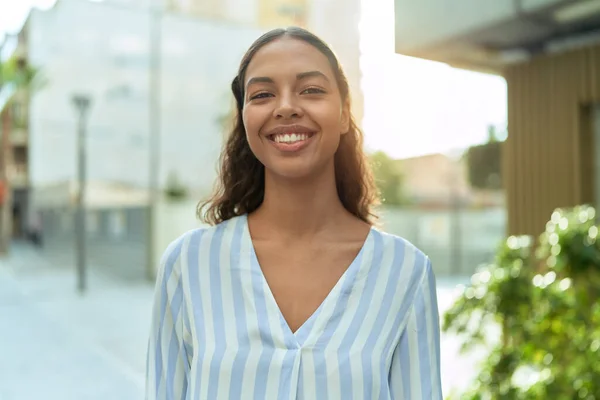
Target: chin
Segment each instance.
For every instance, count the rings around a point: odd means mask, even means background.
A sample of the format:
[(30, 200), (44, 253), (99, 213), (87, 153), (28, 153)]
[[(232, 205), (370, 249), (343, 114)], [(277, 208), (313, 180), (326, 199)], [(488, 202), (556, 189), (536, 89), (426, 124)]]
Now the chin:
[(334, 153), (330, 158), (315, 154), (307, 154), (295, 157), (270, 157), (264, 160), (265, 172), (273, 178), (278, 179), (301, 180), (310, 179), (329, 173), (334, 173)]
[(308, 178), (315, 175), (319, 169), (312, 165), (308, 165), (304, 163), (276, 163), (276, 165), (272, 165), (265, 168), (266, 173), (271, 176), (280, 179), (299, 180)]
[(309, 170), (296, 168), (292, 169), (293, 168), (279, 168), (272, 170), (266, 169), (267, 173), (274, 177), (278, 179), (297, 180), (302, 180), (310, 177), (315, 174)]

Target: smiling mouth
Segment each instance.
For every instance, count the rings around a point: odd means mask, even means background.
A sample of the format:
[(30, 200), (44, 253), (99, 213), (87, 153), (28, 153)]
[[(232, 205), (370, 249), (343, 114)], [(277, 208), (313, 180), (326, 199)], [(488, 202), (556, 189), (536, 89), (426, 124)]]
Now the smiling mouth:
[(279, 143), (288, 144), (292, 144), (305, 141), (311, 138), (315, 133), (286, 133), (284, 134), (273, 134), (268, 136), (268, 139), (274, 142)]

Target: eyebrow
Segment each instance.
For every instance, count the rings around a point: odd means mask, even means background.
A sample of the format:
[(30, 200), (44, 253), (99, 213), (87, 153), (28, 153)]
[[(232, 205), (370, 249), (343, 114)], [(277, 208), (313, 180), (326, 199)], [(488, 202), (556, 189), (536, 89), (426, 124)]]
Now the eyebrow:
[(315, 70), (314, 71), (310, 71), (297, 74), (297, 80), (300, 80), (305, 79), (311, 77), (319, 77), (323, 78), (327, 81), (329, 81), (329, 80), (325, 74), (319, 71)]
[[(319, 71), (315, 70), (313, 71), (303, 72), (296, 75), (296, 80), (301, 80), (306, 79), (312, 77), (319, 77), (329, 81), (329, 78), (323, 73)], [(248, 80), (246, 87), (248, 87), (253, 84), (260, 83), (274, 83), (273, 79), (268, 77), (253, 77)]]

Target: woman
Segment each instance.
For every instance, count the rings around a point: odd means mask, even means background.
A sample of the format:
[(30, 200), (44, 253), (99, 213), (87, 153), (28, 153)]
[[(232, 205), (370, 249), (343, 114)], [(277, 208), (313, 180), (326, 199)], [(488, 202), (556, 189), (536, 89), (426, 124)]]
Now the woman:
[(441, 400), (439, 323), (433, 272), (428, 258), (406, 240), (373, 229), (374, 186), (362, 149), (362, 136), (351, 116), (348, 83), (336, 58), (324, 42), (303, 29), (291, 28), (270, 31), (256, 41), (244, 57), (231, 87), (237, 103), (236, 123), (223, 152), (219, 187), (212, 199), (199, 209), (200, 216), (213, 227), (191, 231), (173, 242), (164, 254), (158, 280), (148, 358), (147, 399), (374, 399)]

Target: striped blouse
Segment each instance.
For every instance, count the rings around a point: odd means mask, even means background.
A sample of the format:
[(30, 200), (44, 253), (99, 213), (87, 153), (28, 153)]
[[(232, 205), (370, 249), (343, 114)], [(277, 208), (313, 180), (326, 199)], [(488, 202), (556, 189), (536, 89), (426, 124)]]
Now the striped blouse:
[(213, 227), (190, 231), (172, 243), (163, 256), (157, 281), (147, 361), (146, 400), (215, 400), (226, 399), (329, 400), (374, 399), (441, 400), (439, 319), (434, 276), (429, 259), (406, 240), (372, 228), (357, 256), (313, 315), (295, 332), (291, 331), (281, 313), (262, 273), (252, 244), (246, 216), (240, 216)]

